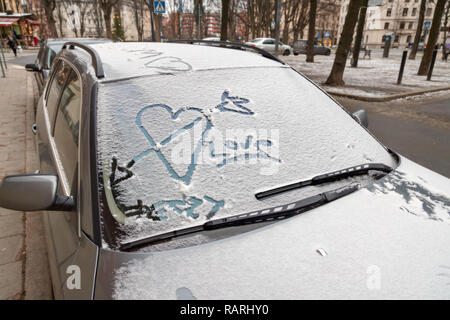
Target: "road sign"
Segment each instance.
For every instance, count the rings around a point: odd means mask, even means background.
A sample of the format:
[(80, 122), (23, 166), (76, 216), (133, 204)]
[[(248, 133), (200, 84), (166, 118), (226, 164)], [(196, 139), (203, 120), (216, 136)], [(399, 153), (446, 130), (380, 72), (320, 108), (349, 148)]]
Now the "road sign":
[(431, 24), (431, 21), (427, 21), (424, 23), (425, 29), (429, 29)]
[(324, 37), (330, 37), (330, 32), (329, 31), (325, 31), (324, 33)]
[(164, 14), (166, 12), (166, 8), (165, 1), (157, 1), (155, 0), (154, 3), (154, 13), (160, 14)]
[(182, 0), (179, 0), (179, 13), (182, 14), (183, 12)]

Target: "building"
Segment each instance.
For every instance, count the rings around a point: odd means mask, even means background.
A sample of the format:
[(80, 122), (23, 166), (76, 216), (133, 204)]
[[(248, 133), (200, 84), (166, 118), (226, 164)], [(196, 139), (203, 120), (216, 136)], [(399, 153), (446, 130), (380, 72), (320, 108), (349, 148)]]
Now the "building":
[(30, 0), (20, 0), (15, 1), (11, 0), (0, 0), (0, 33), (4, 46), (6, 43), (6, 36), (13, 36), (21, 46), (25, 48), (29, 46), (37, 45), (37, 38), (39, 37), (40, 23), (35, 13), (38, 12), (37, 7), (35, 2)]
[[(367, 46), (369, 48), (381, 48), (384, 44), (386, 37), (391, 35), (392, 47), (405, 47), (414, 41), (414, 37), (417, 29), (420, 7), (420, 0), (371, 0), (367, 10), (362, 42), (362, 46)], [(422, 41), (426, 42), (428, 38), (428, 33), (434, 13), (435, 1), (427, 1), (423, 31), (421, 42)], [(343, 0), (341, 6), (339, 22), (339, 36), (340, 36), (348, 9), (349, 0)]]

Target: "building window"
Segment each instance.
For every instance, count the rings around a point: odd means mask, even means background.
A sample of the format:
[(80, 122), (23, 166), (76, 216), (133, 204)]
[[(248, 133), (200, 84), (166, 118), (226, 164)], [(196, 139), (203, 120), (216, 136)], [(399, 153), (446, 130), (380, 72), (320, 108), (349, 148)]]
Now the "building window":
[(387, 21), (384, 26), (384, 29), (389, 29), (389, 24)]
[(394, 39), (394, 42), (397, 43), (399, 42), (400, 38), (400, 36), (396, 35)]
[(386, 16), (390, 17), (392, 12), (392, 8), (388, 8), (386, 14)]
[(413, 29), (413, 22), (409, 22), (408, 27), (408, 29)]
[(398, 28), (403, 29), (405, 28), (405, 24), (406, 23), (402, 22), (400, 23), (400, 27)]
[(406, 42), (409, 44), (411, 41), (411, 35), (408, 35), (407, 38)]
[(416, 16), (417, 10), (417, 8), (413, 8), (412, 11), (411, 16)]
[(403, 11), (402, 16), (407, 16), (408, 14), (408, 8), (404, 8)]
[(409, 0), (405, 0), (405, 3), (409, 3), (410, 1)]
[(426, 16), (431, 16), (432, 12), (432, 8), (427, 8), (426, 12)]

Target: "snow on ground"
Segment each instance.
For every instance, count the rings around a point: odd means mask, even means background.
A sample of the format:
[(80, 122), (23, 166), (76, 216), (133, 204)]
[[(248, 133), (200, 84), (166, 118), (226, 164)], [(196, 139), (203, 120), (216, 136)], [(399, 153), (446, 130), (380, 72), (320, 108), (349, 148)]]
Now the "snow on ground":
[(382, 58), (383, 51), (380, 49), (372, 50), (372, 59), (362, 59), (363, 53), (361, 53), (357, 68), (350, 67), (350, 59), (347, 60), (347, 64), (344, 75), (345, 86), (339, 87), (334, 87), (323, 85), (331, 70), (335, 56), (333, 52), (330, 56), (314, 56), (315, 63), (305, 63), (306, 55), (282, 57), (284, 61), (330, 92), (335, 92), (372, 97), (376, 97), (403, 93), (440, 87), (450, 86), (450, 60), (444, 63), (441, 59), (441, 52), (438, 53), (431, 81), (426, 81), (426, 76), (418, 76), (417, 73), (422, 56), (422, 52), (418, 52), (415, 60), (411, 60), (407, 59), (401, 85), (396, 85), (403, 49), (391, 49), (389, 58)]

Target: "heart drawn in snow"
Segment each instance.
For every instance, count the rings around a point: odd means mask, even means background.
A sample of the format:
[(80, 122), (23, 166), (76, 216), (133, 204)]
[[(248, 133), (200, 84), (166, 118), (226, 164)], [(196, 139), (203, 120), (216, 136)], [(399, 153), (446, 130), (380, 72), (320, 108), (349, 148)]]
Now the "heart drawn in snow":
[(167, 57), (162, 57), (149, 61), (144, 64), (146, 68), (153, 68), (168, 71), (180, 71), (178, 72), (188, 71), (192, 70), (192, 66), (178, 57), (166, 56)]
[[(197, 158), (201, 150), (203, 140), (211, 126), (210, 121), (202, 114), (202, 110), (197, 108), (185, 108), (174, 112), (172, 108), (164, 104), (154, 104), (141, 109), (137, 115), (136, 124), (145, 136), (151, 147), (132, 160), (136, 161), (152, 152), (155, 152), (164, 165), (171, 177), (189, 184), (196, 166)], [(171, 149), (166, 147), (172, 144), (177, 143), (183, 134), (188, 134), (190, 141), (195, 140), (188, 146), (194, 148), (190, 155), (190, 160), (186, 163), (174, 163), (171, 161)], [(197, 130), (201, 128), (201, 134), (194, 135), (194, 130)], [(168, 121), (161, 121), (162, 117), (169, 117)]]

